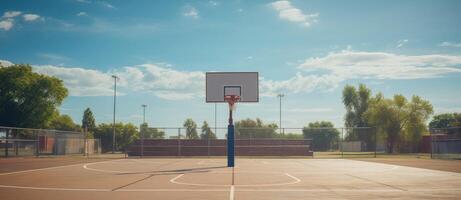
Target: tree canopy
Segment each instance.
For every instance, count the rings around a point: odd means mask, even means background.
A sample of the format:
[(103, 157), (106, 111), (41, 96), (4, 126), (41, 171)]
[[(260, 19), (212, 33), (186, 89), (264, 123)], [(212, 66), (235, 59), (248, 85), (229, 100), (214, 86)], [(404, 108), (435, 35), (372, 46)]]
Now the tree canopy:
[(89, 132), (93, 132), (93, 131), (96, 127), (95, 119), (91, 110), (89, 109), (91, 108), (86, 108), (83, 115), (82, 122), (82, 128), (86, 129)]
[(191, 118), (187, 118), (189, 119), (186, 119), (183, 125), (184, 128), (186, 128), (186, 138), (191, 139), (199, 139), (199, 137), (197, 131), (197, 125)]
[(72, 118), (68, 115), (61, 115), (57, 112), (56, 112), (50, 122), (47, 128), (56, 129), (56, 130), (73, 131), (80, 131), (80, 127), (73, 122)]
[[(364, 114), (373, 126), (377, 127), (380, 132), (385, 134), (386, 140), (387, 150), (391, 153), (395, 150), (397, 142), (404, 140), (406, 136), (415, 139), (420, 138), (421, 132), (414, 130), (421, 129), (425, 129), (427, 119), (433, 112), (433, 107), (428, 101), (424, 100), (418, 96), (413, 96), (410, 102), (402, 95), (396, 95), (391, 99), (387, 99), (381, 94), (379, 94), (370, 100), (370, 109)], [(419, 134), (417, 135), (409, 135), (410, 134)]]
[(278, 127), (275, 123), (265, 124), (258, 118), (254, 120), (248, 118), (248, 119), (241, 120), (236, 122), (235, 125), (235, 134), (236, 138), (242, 139), (249, 138), (274, 138), (278, 135), (276, 131)]
[(148, 127), (148, 123), (143, 123), (142, 125), (141, 123), (140, 134), (146, 139), (164, 139), (165, 137), (165, 132), (160, 130), (156, 128), (150, 128)]
[(460, 127), (461, 125), (461, 113), (445, 113), (443, 114), (435, 115), (429, 124), (429, 127), (432, 128), (441, 128)]
[(208, 124), (207, 121), (204, 121), (202, 127), (201, 126), (201, 131), (200, 138), (205, 140), (210, 139), (215, 139), (217, 138), (215, 134), (211, 129)]
[(309, 123), (308, 126), (303, 128), (303, 132), (304, 138), (313, 140), (313, 146), (314, 150), (319, 151), (323, 151), (334, 150), (338, 145), (339, 134), (340, 134), (338, 130), (334, 128), (334, 126), (331, 122), (327, 121), (318, 121), (313, 123)]
[[(116, 141), (116, 150), (125, 150), (128, 146), (130, 144), (139, 138), (139, 134), (138, 130), (136, 126), (130, 123), (126, 124), (120, 123), (115, 123)], [(101, 140), (101, 144), (103, 152), (112, 150), (112, 142), (113, 126), (114, 125), (110, 124), (103, 123), (98, 125), (96, 129), (94, 129), (94, 137)]]
[(62, 81), (57, 78), (44, 75), (33, 72), (31, 66), (29, 65), (16, 64), (8, 67), (0, 67), (0, 125), (5, 126), (35, 128), (45, 128), (50, 122), (57, 108), (68, 94), (67, 90), (64, 86)]

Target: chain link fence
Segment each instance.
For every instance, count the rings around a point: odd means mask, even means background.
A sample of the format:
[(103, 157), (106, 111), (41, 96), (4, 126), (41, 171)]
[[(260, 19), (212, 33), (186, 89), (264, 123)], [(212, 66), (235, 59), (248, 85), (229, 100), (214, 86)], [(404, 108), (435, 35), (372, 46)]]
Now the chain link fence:
[(431, 158), (446, 159), (461, 159), (461, 127), (453, 127), (449, 128), (444, 128), (430, 129), (431, 137), (430, 136), (431, 150)]
[(99, 139), (86, 139), (85, 134), (81, 132), (65, 131), (42, 129), (17, 128), (15, 127), (0, 127), (0, 156), (3, 157), (30, 156), (47, 156), (70, 155), (87, 155), (99, 154), (101, 151), (101, 145)]

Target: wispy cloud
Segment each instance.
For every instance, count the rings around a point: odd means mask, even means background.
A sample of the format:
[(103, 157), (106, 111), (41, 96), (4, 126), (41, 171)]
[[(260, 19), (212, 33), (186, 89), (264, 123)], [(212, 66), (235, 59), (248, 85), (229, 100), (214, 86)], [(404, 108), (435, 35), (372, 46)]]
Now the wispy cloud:
[(24, 14), (23, 17), (25, 21), (29, 21), (29, 22), (38, 20), (39, 18), (40, 20), (40, 15), (34, 14)]
[(189, 5), (185, 7), (183, 12), (182, 15), (186, 17), (189, 17), (194, 19), (198, 19), (199, 17), (199, 13), (197, 9), (194, 7)]
[(9, 31), (14, 25), (14, 20), (12, 19), (3, 19), (5, 20), (1, 20), (0, 23), (0, 29), (3, 29), (5, 31)]
[(281, 1), (277, 1), (272, 3), (270, 3), (270, 6), (278, 12), (281, 19), (286, 20), (292, 22), (299, 23), (307, 27), (311, 26), (312, 24), (317, 22), (318, 20), (317, 19), (319, 15), (318, 13), (310, 14), (305, 14), (299, 9), (293, 6), (290, 1), (286, 1), (285, 0)]
[(220, 4), (216, 1), (211, 0), (207, 2), (209, 3), (208, 4), (212, 6), (217, 6)]
[(83, 3), (92, 3), (88, 0), (76, 0), (76, 2)]
[(440, 54), (422, 55), (404, 55), (382, 52), (372, 52), (360, 51), (344, 50), (339, 52), (333, 52), (324, 57), (316, 57), (307, 59), (304, 63), (299, 66), (299, 69), (308, 70), (326, 70), (329, 74), (349, 79), (357, 78), (366, 79), (410, 79), (433, 78), (440, 77), (445, 74), (452, 73), (457, 73), (461, 72), (461, 55), (444, 55)]
[(80, 12), (75, 15), (79, 16), (87, 16), (89, 15), (85, 12)]
[(445, 42), (443, 42), (439, 44), (439, 46), (444, 47), (450, 47), (461, 48), (461, 43)]
[(3, 18), (13, 18), (18, 16), (21, 15), (22, 12), (18, 11), (6, 11), (3, 16)]
[(111, 9), (116, 9), (116, 7), (109, 3), (105, 1), (98, 1), (97, 3), (103, 6), (104, 7)]
[(37, 56), (46, 60), (49, 62), (54, 63), (59, 63), (64, 64), (61, 62), (63, 62), (71, 60), (71, 59), (65, 56), (60, 55), (51, 53), (38, 53)]
[[(461, 55), (422, 55), (412, 56), (381, 52), (373, 52), (353, 51), (349, 49), (338, 52), (332, 52), (323, 57), (310, 57), (298, 66), (299, 71), (293, 77), (283, 80), (271, 80), (260, 76), (260, 95), (265, 96), (275, 96), (278, 92), (291, 93), (308, 93), (316, 90), (325, 91), (331, 91), (347, 80), (354, 79), (388, 80), (401, 79), (425, 79), (441, 77), (450, 73), (461, 73)], [(47, 65), (33, 66), (37, 72), (58, 77), (63, 80), (71, 95), (78, 96), (101, 96), (112, 95), (113, 81), (110, 75), (115, 74), (120, 77), (119, 86), (123, 89), (134, 91), (151, 93), (161, 99), (180, 100), (204, 97), (205, 72), (199, 71), (183, 71), (174, 69), (170, 64), (142, 64), (140, 65), (129, 66), (105, 72), (90, 69), (73, 67), (62, 67)], [(330, 112), (326, 109), (308, 108), (298, 112)], [(9, 65), (9, 61), (1, 61)]]
[(404, 40), (399, 40), (397, 43), (397, 48), (401, 48), (402, 47), (407, 43), (410, 41), (407, 39), (402, 39)]
[(8, 67), (12, 65), (13, 65), (13, 63), (9, 61), (5, 60), (0, 60), (0, 66), (3, 67)]

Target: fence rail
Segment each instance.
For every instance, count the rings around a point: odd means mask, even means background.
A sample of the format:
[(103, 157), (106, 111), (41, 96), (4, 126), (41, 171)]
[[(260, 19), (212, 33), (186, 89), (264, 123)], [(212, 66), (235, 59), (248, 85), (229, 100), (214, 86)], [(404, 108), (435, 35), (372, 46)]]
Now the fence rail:
[(4, 127), (0, 126), (0, 157), (30, 156), (64, 155), (75, 155), (79, 154), (83, 155), (98, 154), (101, 152), (101, 147), (99, 139), (87, 139), (82, 132), (65, 131), (44, 129), (36, 129), (9, 127)]

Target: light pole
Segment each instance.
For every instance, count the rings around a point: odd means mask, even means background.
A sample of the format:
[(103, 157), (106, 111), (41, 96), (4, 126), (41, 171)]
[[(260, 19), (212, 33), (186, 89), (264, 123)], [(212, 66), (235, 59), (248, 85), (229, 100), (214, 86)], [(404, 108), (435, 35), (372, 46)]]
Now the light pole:
[(217, 134), (217, 103), (215, 103), (215, 111), (214, 116), (215, 114), (214, 118), (215, 116), (214, 120), (215, 134), (216, 136)]
[(279, 97), (279, 129), (280, 127), (279, 132), (281, 135), (282, 133), (282, 97), (286, 96), (285, 95), (281, 93), (280, 93), (276, 95), (278, 96), (276, 97)]
[(143, 157), (144, 151), (144, 142), (145, 130), (147, 130), (147, 125), (145, 121), (145, 110), (147, 106), (147, 105), (144, 104), (142, 105), (143, 109), (143, 124), (141, 126), (141, 157)]
[(143, 109), (143, 124), (145, 124), (145, 110), (147, 106), (147, 105), (144, 104), (142, 105)]
[(112, 150), (112, 154), (114, 154), (115, 150), (116, 139), (115, 134), (116, 134), (115, 131), (115, 123), (116, 107), (116, 96), (117, 80), (120, 78), (115, 75), (112, 75), (112, 78), (114, 78), (114, 99), (113, 116), (113, 133)]

